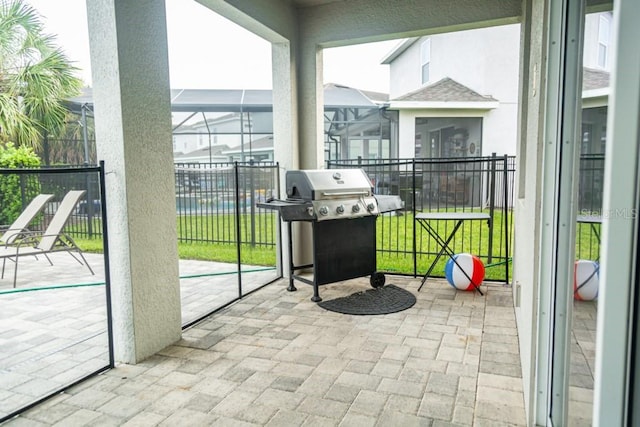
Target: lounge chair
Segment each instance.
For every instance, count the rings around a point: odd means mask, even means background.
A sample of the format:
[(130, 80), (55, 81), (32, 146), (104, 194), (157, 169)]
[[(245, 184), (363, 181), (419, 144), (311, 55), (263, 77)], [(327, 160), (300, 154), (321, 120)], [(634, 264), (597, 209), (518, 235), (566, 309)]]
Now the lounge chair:
[(28, 226), (35, 217), (41, 212), (45, 205), (53, 196), (52, 194), (40, 194), (33, 199), (15, 220), (12, 224), (5, 226), (0, 226), (0, 232), (4, 232), (0, 237), (0, 244), (6, 246), (10, 245), (25, 232), (29, 232)]
[[(81, 250), (70, 236), (63, 232), (64, 227), (77, 205), (80, 199), (87, 191), (69, 191), (65, 196), (58, 207), (47, 228), (44, 232), (28, 232), (22, 233), (22, 238), (18, 241), (14, 242), (14, 246), (0, 248), (0, 257), (3, 261), (2, 272), (0, 278), (4, 278), (5, 266), (7, 259), (15, 263), (14, 274), (13, 287), (16, 287), (18, 264), (19, 258), (23, 256), (31, 256), (44, 255), (52, 266), (53, 264), (47, 255), (53, 252), (66, 251), (80, 263), (87, 266), (92, 275), (95, 274), (84, 257)], [(76, 252), (82, 260), (75, 256), (72, 252)]]

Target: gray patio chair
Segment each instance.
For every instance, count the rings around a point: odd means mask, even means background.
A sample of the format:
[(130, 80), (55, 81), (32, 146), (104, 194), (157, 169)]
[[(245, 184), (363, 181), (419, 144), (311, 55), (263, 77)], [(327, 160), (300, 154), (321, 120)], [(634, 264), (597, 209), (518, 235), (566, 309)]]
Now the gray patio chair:
[[(14, 246), (0, 248), (0, 257), (3, 261), (2, 272), (0, 278), (4, 278), (5, 266), (7, 259), (15, 263), (14, 274), (13, 287), (16, 287), (18, 264), (19, 258), (23, 256), (34, 256), (41, 255), (45, 256), (51, 265), (53, 265), (47, 254), (54, 252), (66, 251), (81, 264), (85, 264), (93, 276), (95, 274), (86, 260), (81, 250), (70, 236), (62, 231), (64, 227), (77, 205), (80, 199), (87, 191), (69, 191), (65, 196), (58, 207), (47, 228), (44, 232), (28, 232), (22, 233), (22, 237), (19, 241), (14, 242)], [(72, 252), (77, 252), (80, 258), (76, 257)]]
[(35, 197), (19, 215), (12, 224), (4, 226), (0, 226), (0, 232), (4, 232), (0, 237), (0, 244), (6, 246), (10, 245), (25, 232), (29, 232), (28, 226), (33, 220), (43, 209), (45, 205), (53, 196), (52, 194), (40, 194)]

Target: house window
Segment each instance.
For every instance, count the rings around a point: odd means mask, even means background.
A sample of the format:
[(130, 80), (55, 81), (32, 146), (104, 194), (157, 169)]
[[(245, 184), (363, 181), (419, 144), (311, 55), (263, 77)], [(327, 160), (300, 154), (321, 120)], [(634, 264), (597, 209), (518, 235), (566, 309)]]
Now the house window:
[(610, 23), (606, 16), (600, 16), (599, 20), (598, 39), (598, 50), (597, 63), (600, 68), (606, 68), (607, 62), (608, 49), (608, 45), (610, 29)]
[(421, 48), (421, 70), (422, 84), (428, 83), (430, 79), (430, 58), (431, 44), (429, 38), (422, 43)]

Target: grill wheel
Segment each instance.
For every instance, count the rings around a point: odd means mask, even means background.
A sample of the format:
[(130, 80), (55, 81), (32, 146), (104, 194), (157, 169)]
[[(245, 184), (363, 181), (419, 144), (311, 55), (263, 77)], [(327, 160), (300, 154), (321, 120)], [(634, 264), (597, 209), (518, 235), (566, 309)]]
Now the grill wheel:
[(370, 285), (374, 288), (379, 288), (385, 285), (385, 275), (382, 273), (378, 272), (374, 272), (370, 277)]

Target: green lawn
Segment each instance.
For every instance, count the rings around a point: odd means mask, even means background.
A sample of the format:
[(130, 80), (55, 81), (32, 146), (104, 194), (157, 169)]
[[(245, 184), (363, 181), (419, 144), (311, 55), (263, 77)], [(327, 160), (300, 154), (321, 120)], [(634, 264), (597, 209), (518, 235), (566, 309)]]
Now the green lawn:
[[(226, 244), (204, 243), (192, 242), (194, 243), (178, 243), (178, 252), (180, 259), (186, 259), (235, 263), (237, 262), (237, 249), (236, 245)], [(241, 248), (241, 257), (244, 264), (271, 266), (276, 265), (276, 252), (274, 247), (252, 247), (244, 243)], [(103, 253), (102, 238), (88, 239), (75, 238), (74, 240), (83, 251), (91, 253)]]
[[(180, 259), (208, 260), (235, 263), (237, 258), (236, 237), (236, 217), (232, 215), (210, 215), (195, 217), (179, 217), (178, 228), (182, 241), (177, 245)], [(414, 270), (413, 246), (414, 236), (414, 222), (411, 212), (393, 216), (384, 215), (377, 219), (376, 225), (377, 237), (377, 270), (413, 275)], [(494, 226), (492, 246), (493, 259), (489, 260), (489, 229), (484, 222), (477, 221), (466, 223), (458, 232), (452, 246), (456, 253), (469, 252), (480, 256), (485, 264), (487, 279), (504, 280), (505, 272), (504, 255), (506, 251), (503, 235), (504, 223), (503, 211), (495, 210), (494, 215)], [(273, 242), (278, 231), (273, 213), (255, 215), (252, 222), (250, 215), (241, 215), (241, 240), (247, 242), (253, 242), (257, 244), (244, 243), (241, 248), (242, 262), (246, 264), (273, 266), (276, 262), (276, 251), (274, 246), (263, 245), (259, 243)], [(599, 248), (598, 241), (588, 224), (579, 224), (577, 228), (576, 245), (576, 259), (597, 259)], [(416, 230), (417, 275), (423, 275), (439, 248), (419, 226)], [(102, 252), (102, 239), (76, 239), (79, 246), (88, 252)], [(440, 222), (437, 227), (439, 235), (449, 235), (453, 222)], [(447, 257), (442, 257), (431, 275), (443, 276)], [(513, 217), (510, 211), (508, 215), (509, 227), (513, 230)], [(198, 241), (202, 239), (219, 240), (227, 241), (210, 243)], [(99, 220), (93, 226), (99, 230)], [(509, 262), (509, 276), (513, 267)]]
[[(504, 228), (504, 219), (502, 211), (495, 210), (494, 214), (493, 241), (489, 240), (489, 228), (485, 221), (476, 221), (464, 223), (458, 231), (454, 240), (450, 244), (455, 253), (467, 252), (480, 256), (486, 267), (486, 277), (495, 280), (504, 280), (505, 274), (505, 257), (506, 249), (504, 239), (501, 235)], [(414, 270), (413, 248), (414, 234), (414, 221), (411, 212), (401, 216), (384, 216), (377, 221), (377, 245), (378, 249), (377, 264), (379, 270), (409, 274), (413, 274)], [(424, 274), (440, 248), (420, 226), (416, 230), (416, 253), (417, 275)], [(440, 221), (434, 226), (440, 236), (448, 236), (454, 226), (452, 221)], [(444, 276), (444, 270), (448, 257), (442, 256), (431, 274), (435, 276)], [(513, 229), (511, 212), (508, 212), (509, 228)], [(491, 244), (493, 257), (489, 260), (489, 248)], [(509, 273), (511, 276), (511, 264)]]

